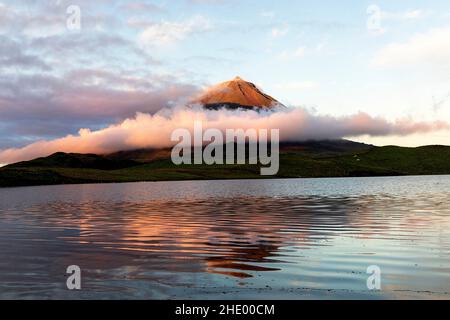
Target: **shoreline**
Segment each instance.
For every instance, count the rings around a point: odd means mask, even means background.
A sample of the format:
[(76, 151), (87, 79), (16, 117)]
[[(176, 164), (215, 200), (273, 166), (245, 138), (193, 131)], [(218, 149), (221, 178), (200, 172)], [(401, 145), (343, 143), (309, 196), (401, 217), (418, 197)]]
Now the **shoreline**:
[(310, 180), (333, 179), (361, 179), (372, 178), (407, 177), (422, 177), (445, 176), (450, 176), (450, 173), (446, 174), (424, 174), (420, 175), (416, 174), (412, 175), (384, 175), (362, 176), (333, 176), (325, 177), (327, 176), (315, 177), (285, 177), (275, 176), (273, 177), (267, 176), (243, 178), (221, 178), (189, 179), (171, 179), (149, 180), (123, 181), (114, 181), (98, 182), (92, 181), (82, 182), (66, 183), (44, 184), (15, 185), (11, 186), (0, 186), (0, 190), (8, 189), (53, 186), (66, 186), (89, 185), (101, 185), (122, 184), (147, 183), (170, 182), (189, 182), (212, 181), (236, 181), (259, 180)]

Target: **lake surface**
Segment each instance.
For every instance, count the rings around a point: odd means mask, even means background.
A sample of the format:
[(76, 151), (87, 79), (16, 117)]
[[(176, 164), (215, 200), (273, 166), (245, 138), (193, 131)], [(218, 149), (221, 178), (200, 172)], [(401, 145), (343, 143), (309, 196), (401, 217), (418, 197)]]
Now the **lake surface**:
[[(92, 299), (179, 299), (183, 298), (204, 299), (392, 299), (405, 298), (450, 299), (450, 176), (426, 176), (420, 177), (209, 181), (165, 182), (89, 185), (50, 186), (0, 189), (0, 299)], [(81, 269), (82, 290), (71, 291), (66, 288), (66, 267), (77, 264)], [(367, 268), (374, 265), (381, 269), (381, 290), (369, 290), (367, 286)]]

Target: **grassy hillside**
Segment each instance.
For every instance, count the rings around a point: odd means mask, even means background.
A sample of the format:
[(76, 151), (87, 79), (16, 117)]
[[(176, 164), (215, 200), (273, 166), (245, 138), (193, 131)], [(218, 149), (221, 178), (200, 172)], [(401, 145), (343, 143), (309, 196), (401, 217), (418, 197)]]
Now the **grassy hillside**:
[[(14, 186), (77, 183), (95, 183), (145, 181), (174, 180), (231, 179), (247, 179), (270, 178), (259, 176), (259, 165), (186, 165), (176, 166), (166, 157), (157, 157), (153, 160), (148, 160), (144, 151), (139, 152), (133, 151), (131, 154), (140, 159), (147, 159), (146, 163), (129, 159), (126, 152), (107, 157), (92, 155), (82, 155), (58, 153), (47, 158), (43, 158), (11, 165), (0, 169), (0, 187)], [(442, 146), (431, 146), (416, 148), (405, 148), (392, 146), (382, 147), (368, 147), (364, 145), (359, 146), (351, 144), (344, 147), (340, 144), (327, 145), (323, 143), (310, 146), (295, 144), (285, 145), (281, 148), (280, 157), (280, 169), (277, 178), (308, 177), (338, 177), (405, 175), (450, 174), (450, 147)]]
[(27, 168), (34, 167), (44, 167), (51, 168), (55, 167), (68, 168), (87, 168), (105, 170), (111, 170), (125, 168), (139, 164), (138, 162), (128, 159), (111, 159), (106, 157), (93, 154), (79, 154), (58, 152), (47, 157), (39, 158), (29, 161), (19, 162), (9, 166), (14, 168), (23, 167)]

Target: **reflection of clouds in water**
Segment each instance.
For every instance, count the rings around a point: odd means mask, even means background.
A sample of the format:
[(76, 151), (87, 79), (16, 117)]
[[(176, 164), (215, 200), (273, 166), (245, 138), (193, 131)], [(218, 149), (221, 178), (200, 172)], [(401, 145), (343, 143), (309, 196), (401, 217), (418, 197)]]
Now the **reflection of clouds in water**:
[[(429, 217), (395, 215), (409, 205), (402, 200), (391, 199), (387, 203), (384, 198), (368, 197), (334, 199), (321, 197), (299, 198), (261, 198), (215, 199), (196, 201), (189, 200), (175, 201), (157, 200), (140, 204), (124, 202), (109, 204), (101, 202), (88, 202), (80, 204), (55, 203), (32, 209), (30, 213), (47, 216), (45, 222), (50, 229), (64, 226), (65, 230), (60, 237), (66, 245), (80, 247), (68, 253), (71, 261), (79, 259), (71, 255), (78, 255), (85, 249), (94, 253), (87, 263), (96, 268), (114, 268), (124, 264), (133, 266), (135, 256), (145, 257), (146, 267), (161, 270), (207, 272), (245, 278), (264, 271), (276, 271), (290, 253), (287, 247), (294, 247), (302, 251), (325, 245), (334, 237), (349, 237), (361, 239), (369, 239), (386, 236), (416, 238), (414, 231), (389, 235), (389, 229), (398, 223), (425, 228)], [(373, 218), (374, 211), (381, 216)]]
[[(252, 285), (264, 287), (269, 283), (284, 288), (342, 289), (365, 290), (365, 268), (370, 264), (380, 264), (386, 274), (385, 287), (397, 290), (427, 288), (436, 293), (445, 289), (445, 282), (438, 275), (448, 274), (450, 261), (450, 238), (447, 231), (450, 227), (448, 196), (443, 178), (427, 178), (428, 183), (423, 183), (423, 177), (401, 178), (408, 193), (395, 192), (400, 178), (366, 179), (283, 180), (246, 182), (232, 181), (173, 183), (142, 183), (95, 186), (68, 186), (5, 190), (2, 194), (0, 224), (0, 288), (18, 288), (32, 284), (32, 293), (55, 288), (65, 281), (64, 271), (68, 264), (81, 265), (87, 294), (110, 296), (118, 292), (137, 292), (135, 297), (167, 297), (181, 288), (197, 288), (209, 286), (234, 288), (240, 279)], [(331, 189), (352, 180), (351, 195), (320, 196), (303, 194), (311, 192), (308, 183), (315, 183)], [(371, 194), (354, 195), (359, 187)], [(280, 192), (297, 195), (279, 197)], [(205, 191), (214, 189), (215, 197)], [(425, 193), (418, 185), (427, 187)], [(368, 186), (369, 181), (379, 187)], [(60, 190), (57, 195), (50, 190)], [(31, 275), (24, 280), (23, 274)], [(167, 191), (173, 199), (168, 200)]]

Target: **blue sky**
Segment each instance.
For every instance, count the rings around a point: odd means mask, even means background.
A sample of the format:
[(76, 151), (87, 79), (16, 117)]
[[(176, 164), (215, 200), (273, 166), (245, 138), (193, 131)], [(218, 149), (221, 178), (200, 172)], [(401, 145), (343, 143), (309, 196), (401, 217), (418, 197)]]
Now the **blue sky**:
[[(379, 1), (247, 1), (227, 0), (115, 1), (60, 0), (50, 1), (0, 1), (0, 133), (3, 137), (0, 148), (18, 147), (42, 139), (50, 139), (77, 132), (79, 128), (97, 129), (132, 116), (136, 111), (153, 112), (205, 86), (240, 76), (255, 83), (286, 105), (307, 108), (318, 114), (341, 116), (362, 111), (394, 121), (399, 118), (430, 121), (450, 119), (450, 3), (446, 1), (423, 1), (401, 0)], [(392, 144), (411, 146), (430, 144), (450, 144), (450, 132), (442, 131), (403, 137), (358, 137), (354, 139), (381, 145)], [(81, 30), (68, 30), (66, 26), (67, 8), (72, 5), (79, 6), (81, 15)]]

